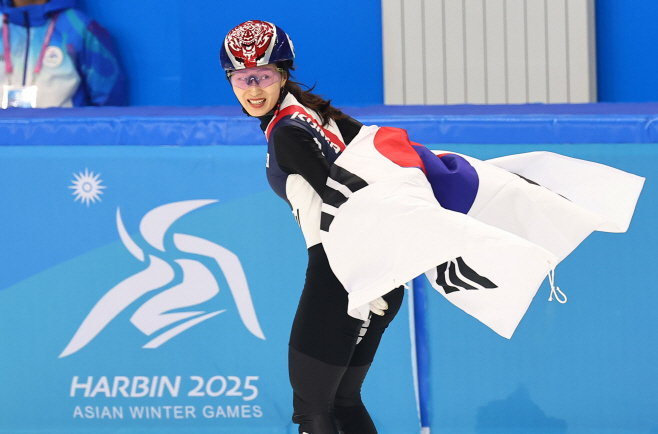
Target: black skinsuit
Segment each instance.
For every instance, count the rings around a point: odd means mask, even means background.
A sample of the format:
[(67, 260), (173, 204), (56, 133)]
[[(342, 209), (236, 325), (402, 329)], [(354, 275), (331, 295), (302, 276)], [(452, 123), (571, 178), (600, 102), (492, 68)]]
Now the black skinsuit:
[[(369, 321), (364, 322), (347, 315), (348, 294), (331, 269), (322, 244), (318, 243), (308, 247), (309, 260), (304, 287), (293, 324), (289, 345), (289, 372), (294, 394), (293, 401), (294, 410), (293, 421), (300, 425), (299, 434), (336, 434), (340, 431), (346, 434), (373, 434), (377, 432), (373, 423), (361, 400), (361, 387), (385, 330), (400, 308), (404, 293), (402, 286), (383, 296), (389, 306), (384, 316), (372, 315)], [(285, 178), (289, 175), (300, 175), (321, 198), (324, 191), (331, 163), (324, 155), (332, 152), (330, 148), (322, 147), (320, 141), (325, 135), (318, 136), (316, 127), (301, 123), (294, 124), (283, 122), (269, 136), (268, 177), (274, 190), (288, 202), (285, 187), (275, 186), (270, 171), (277, 171), (276, 176)], [(345, 145), (349, 144), (363, 126), (349, 116), (335, 122)], [(260, 118), (262, 130), (266, 131), (274, 116), (273, 112)], [(298, 208), (295, 216), (300, 220)]]

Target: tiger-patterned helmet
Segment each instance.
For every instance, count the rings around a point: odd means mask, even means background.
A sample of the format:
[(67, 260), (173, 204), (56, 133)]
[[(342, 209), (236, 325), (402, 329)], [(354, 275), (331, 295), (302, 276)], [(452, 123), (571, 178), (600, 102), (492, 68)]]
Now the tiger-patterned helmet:
[(228, 32), (220, 51), (220, 62), (223, 69), (227, 71), (232, 71), (260, 66), (295, 59), (294, 47), (291, 39), (282, 29), (269, 22), (256, 20), (251, 20), (243, 23)]

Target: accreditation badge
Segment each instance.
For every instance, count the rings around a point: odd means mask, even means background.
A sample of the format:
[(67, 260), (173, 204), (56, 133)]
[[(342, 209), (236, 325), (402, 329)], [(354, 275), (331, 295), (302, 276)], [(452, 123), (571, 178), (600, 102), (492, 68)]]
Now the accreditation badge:
[(37, 94), (38, 89), (36, 85), (26, 86), (19, 86), (3, 85), (2, 100), (2, 109), (11, 108), (36, 108)]

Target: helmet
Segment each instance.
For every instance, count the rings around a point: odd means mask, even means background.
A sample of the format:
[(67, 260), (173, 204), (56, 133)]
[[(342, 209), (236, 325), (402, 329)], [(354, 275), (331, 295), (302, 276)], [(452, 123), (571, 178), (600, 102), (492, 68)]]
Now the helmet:
[(230, 71), (271, 64), (288, 60), (293, 60), (295, 56), (293, 44), (289, 36), (280, 28), (271, 23), (257, 20), (250, 20), (239, 25), (230, 31), (225, 38), (220, 53), (220, 62), (223, 70)]

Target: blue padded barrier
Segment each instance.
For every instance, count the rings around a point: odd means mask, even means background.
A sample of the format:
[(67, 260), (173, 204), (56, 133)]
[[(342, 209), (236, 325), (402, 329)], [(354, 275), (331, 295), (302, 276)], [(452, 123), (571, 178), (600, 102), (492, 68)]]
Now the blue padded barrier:
[[(366, 124), (384, 125), (406, 129), (411, 139), (421, 143), (490, 143), (494, 144), (515, 143), (654, 143), (658, 141), (658, 104), (604, 104), (475, 106), (471, 105), (439, 106), (381, 106), (361, 108), (344, 108), (345, 112), (352, 115)], [(0, 113), (0, 145), (121, 145), (164, 146), (247, 145), (262, 144), (263, 140), (257, 120), (246, 117), (238, 107), (161, 107), (97, 108), (88, 107), (69, 109), (7, 110)]]

